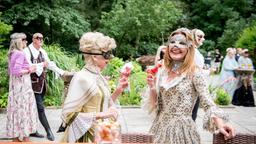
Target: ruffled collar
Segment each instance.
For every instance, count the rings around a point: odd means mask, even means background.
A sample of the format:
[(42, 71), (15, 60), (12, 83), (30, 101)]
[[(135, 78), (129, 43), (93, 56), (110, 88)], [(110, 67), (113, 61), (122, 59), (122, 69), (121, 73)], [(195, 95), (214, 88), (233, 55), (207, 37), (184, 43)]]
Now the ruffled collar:
[(160, 81), (159, 86), (165, 88), (165, 90), (167, 90), (175, 86), (181, 82), (186, 76), (186, 74), (182, 74), (178, 76), (177, 76), (173, 79), (167, 82), (168, 77), (168, 73), (165, 71), (166, 73), (163, 75), (162, 76), (160, 79)]

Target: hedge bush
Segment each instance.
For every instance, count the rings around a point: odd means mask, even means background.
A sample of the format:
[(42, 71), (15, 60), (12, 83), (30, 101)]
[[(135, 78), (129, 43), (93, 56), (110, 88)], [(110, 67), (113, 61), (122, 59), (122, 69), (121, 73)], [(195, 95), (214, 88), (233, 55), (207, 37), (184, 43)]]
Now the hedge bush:
[(5, 108), (7, 105), (7, 101), (9, 86), (9, 82), (8, 69), (7, 54), (8, 50), (4, 49), (0, 49), (0, 108)]
[[(55, 62), (58, 67), (64, 70), (69, 71), (77, 71), (79, 70), (77, 62), (78, 55), (77, 57), (75, 54), (70, 54), (63, 51), (61, 47), (57, 44), (52, 44), (54, 45), (45, 45), (44, 48), (47, 52), (50, 60)], [(47, 91), (45, 99), (45, 101), (44, 101), (46, 106), (59, 106), (62, 104), (62, 100), (63, 100), (62, 96), (64, 85), (63, 81), (61, 78), (57, 78), (56, 80), (56, 74), (53, 72), (49, 70), (48, 69), (47, 76)]]
[[(140, 105), (141, 97), (141, 93), (143, 89), (146, 85), (146, 73), (142, 71), (142, 67), (137, 63), (138, 62), (132, 61), (133, 68), (129, 80), (129, 86), (118, 99), (119, 99), (121, 105)], [(122, 59), (115, 57), (109, 63), (107, 67), (103, 72), (104, 75), (110, 77), (109, 83), (112, 92), (114, 91), (118, 83), (118, 82), (120, 75), (120, 70), (125, 63)]]
[(216, 90), (216, 94), (215, 103), (219, 105), (229, 105), (231, 101), (231, 97), (223, 88), (219, 88)]

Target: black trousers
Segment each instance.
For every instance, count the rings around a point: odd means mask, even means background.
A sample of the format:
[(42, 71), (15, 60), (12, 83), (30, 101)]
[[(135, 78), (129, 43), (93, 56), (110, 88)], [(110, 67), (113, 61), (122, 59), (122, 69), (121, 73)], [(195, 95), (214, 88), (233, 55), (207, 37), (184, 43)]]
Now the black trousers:
[(37, 107), (39, 119), (44, 128), (47, 134), (48, 133), (51, 131), (47, 118), (45, 114), (44, 99), (45, 94), (46, 90), (46, 89), (44, 86), (43, 92), (41, 94), (35, 93), (35, 96)]
[(200, 101), (199, 96), (196, 101), (195, 105), (192, 112), (192, 119), (195, 121), (197, 117), (197, 114), (199, 106)]

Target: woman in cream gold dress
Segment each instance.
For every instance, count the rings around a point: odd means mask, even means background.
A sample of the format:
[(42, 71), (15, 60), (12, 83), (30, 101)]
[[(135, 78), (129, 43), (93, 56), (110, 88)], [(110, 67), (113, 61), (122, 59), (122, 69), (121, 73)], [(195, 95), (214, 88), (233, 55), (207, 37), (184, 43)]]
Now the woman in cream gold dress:
[(106, 79), (101, 75), (101, 71), (105, 68), (109, 61), (113, 56), (111, 52), (116, 46), (114, 39), (97, 32), (88, 32), (83, 35), (80, 40), (80, 46), (79, 50), (83, 53), (84, 59), (86, 64), (83, 69), (76, 73), (72, 79), (69, 88), (68, 93), (63, 106), (62, 113), (62, 117), (63, 123), (66, 128), (62, 141), (71, 143), (78, 142), (93, 142), (95, 126), (96, 126), (98, 120), (107, 119), (109, 118), (116, 119), (118, 114), (117, 110), (114, 105), (113, 102), (123, 91), (128, 85), (128, 80), (127, 75), (120, 78), (118, 87), (112, 95)]
[(168, 41), (168, 46), (164, 58), (164, 66), (156, 77), (148, 73), (147, 81), (148, 83), (148, 88), (145, 94), (145, 103), (144, 108), (148, 108), (149, 112), (154, 113), (154, 119), (152, 127), (150, 129), (150, 133), (154, 134), (154, 142), (157, 143), (180, 144), (200, 144), (200, 137), (196, 127), (196, 124), (191, 117), (193, 108), (198, 97), (200, 97), (200, 102), (203, 108), (206, 112), (203, 121), (204, 128), (212, 132), (216, 130), (224, 134), (225, 138), (231, 138), (235, 135), (233, 127), (224, 122), (228, 117), (215, 105), (209, 94), (204, 74), (198, 70), (194, 62), (195, 47), (190, 33), (182, 29), (178, 29), (171, 34)]

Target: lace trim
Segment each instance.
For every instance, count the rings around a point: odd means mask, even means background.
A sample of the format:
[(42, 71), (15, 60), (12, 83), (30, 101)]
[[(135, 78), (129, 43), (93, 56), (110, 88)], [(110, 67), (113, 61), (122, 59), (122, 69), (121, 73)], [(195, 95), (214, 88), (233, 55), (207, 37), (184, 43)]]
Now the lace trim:
[(212, 107), (206, 111), (203, 119), (203, 128), (208, 131), (212, 133), (216, 131), (218, 129), (216, 124), (214, 122), (212, 118), (212, 117), (216, 116), (222, 119), (223, 119), (224, 122), (228, 122), (229, 120), (229, 119), (228, 115), (221, 110), (221, 109), (216, 106), (214, 106)]
[(167, 80), (168, 76), (166, 75), (163, 76), (160, 80), (160, 87), (166, 88), (164, 89), (167, 90), (175, 86), (181, 82), (185, 77), (185, 75), (181, 74), (183, 75), (179, 76), (176, 77), (172, 80), (168, 82), (163, 82)]
[(78, 115), (73, 122), (73, 123), (70, 124), (68, 135), (68, 142), (74, 143), (75, 142), (80, 138), (92, 127), (93, 121), (94, 121), (96, 117), (95, 118), (95, 113), (79, 113)]

